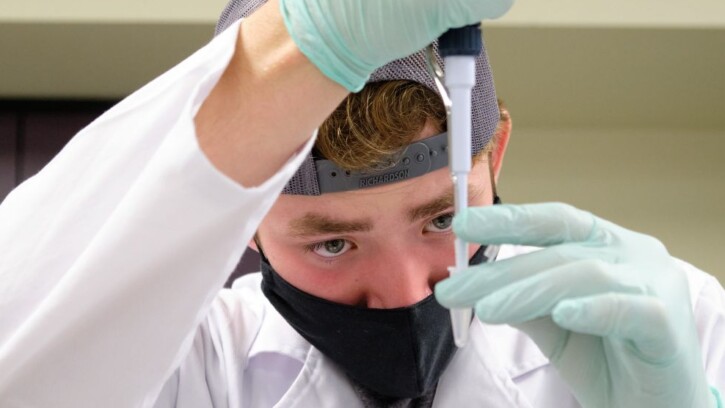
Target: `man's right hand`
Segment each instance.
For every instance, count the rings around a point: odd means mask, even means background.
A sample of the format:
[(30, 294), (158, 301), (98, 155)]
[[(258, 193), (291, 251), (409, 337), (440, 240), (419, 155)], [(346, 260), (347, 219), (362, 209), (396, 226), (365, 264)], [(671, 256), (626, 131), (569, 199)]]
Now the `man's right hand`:
[(304, 0), (281, 0), (281, 9), (288, 32), (302, 52), (328, 77), (353, 92), (360, 90), (371, 73), (377, 68), (395, 59), (404, 57), (423, 48), (449, 29), (473, 24), (481, 20), (500, 17), (512, 6), (514, 0)]

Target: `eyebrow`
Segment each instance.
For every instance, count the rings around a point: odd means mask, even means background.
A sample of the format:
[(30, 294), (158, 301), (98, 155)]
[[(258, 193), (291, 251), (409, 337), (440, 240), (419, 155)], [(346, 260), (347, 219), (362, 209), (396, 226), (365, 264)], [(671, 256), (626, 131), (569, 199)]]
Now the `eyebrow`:
[[(410, 209), (408, 212), (408, 217), (411, 222), (414, 222), (418, 220), (428, 218), (438, 214), (454, 206), (454, 195), (452, 189), (433, 199), (428, 202)], [(469, 184), (468, 194), (469, 200), (474, 198), (481, 194), (482, 190), (474, 186)]]
[[(293, 220), (289, 223), (291, 235), (298, 237), (306, 237), (319, 235), (336, 234), (342, 234), (358, 232), (367, 232), (373, 230), (373, 223), (370, 219), (347, 220), (340, 220), (325, 215), (313, 213), (308, 213), (300, 218)], [(454, 205), (453, 191), (452, 189), (427, 202), (408, 210), (408, 218), (411, 222), (430, 217), (438, 214)], [(469, 198), (473, 199), (483, 191), (469, 184)]]
[(369, 220), (365, 219), (357, 220), (339, 220), (320, 214), (308, 213), (302, 217), (291, 221), (290, 224), (291, 233), (296, 236), (301, 237), (329, 234), (340, 234), (356, 232), (366, 232), (372, 230), (374, 224)]

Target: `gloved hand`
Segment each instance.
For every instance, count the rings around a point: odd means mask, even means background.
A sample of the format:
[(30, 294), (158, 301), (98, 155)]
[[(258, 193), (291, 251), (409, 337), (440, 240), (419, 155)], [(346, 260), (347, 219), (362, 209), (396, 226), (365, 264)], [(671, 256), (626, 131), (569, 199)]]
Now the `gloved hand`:
[(484, 244), (518, 244), (546, 247), (539, 251), (495, 262), (472, 267), (438, 284), (434, 291), (439, 302), (446, 307), (475, 307), (477, 317), (484, 322), (495, 324), (512, 324), (527, 333), (554, 365), (583, 407), (715, 407), (717, 403), (706, 382), (685, 273), (674, 261), (660, 242), (651, 237), (628, 230), (567, 205), (550, 203), (529, 205), (501, 205), (469, 209), (454, 218), (454, 232), (466, 241)]
[(353, 92), (360, 90), (371, 73), (377, 68), (395, 59), (404, 57), (425, 47), (449, 29), (473, 24), (484, 19), (500, 17), (511, 7), (513, 0), (280, 0), (281, 10), (288, 31), (299, 48), (324, 74)]

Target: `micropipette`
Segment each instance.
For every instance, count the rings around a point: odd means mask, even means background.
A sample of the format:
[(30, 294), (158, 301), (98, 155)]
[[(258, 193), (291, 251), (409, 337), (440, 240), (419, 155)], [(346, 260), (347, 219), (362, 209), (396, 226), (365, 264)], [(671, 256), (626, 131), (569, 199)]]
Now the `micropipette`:
[[(436, 62), (429, 46), (428, 51), (429, 67), (442, 98), (448, 114), (448, 144), (449, 164), (454, 190), (454, 210), (457, 215), (468, 206), (468, 175), (471, 170), (472, 154), (471, 131), (471, 95), (476, 73), (475, 60), (482, 50), (482, 41), (480, 23), (448, 31), (439, 38), (439, 52), (445, 63), (445, 75)], [(451, 322), (455, 344), (459, 347), (463, 347), (467, 341), (473, 311), (469, 308), (451, 309)], [(468, 267), (468, 244), (457, 236), (454, 243), (455, 255), (455, 267), (450, 267), (448, 271), (452, 274)], [(444, 77), (445, 89), (440, 80), (440, 76)]]

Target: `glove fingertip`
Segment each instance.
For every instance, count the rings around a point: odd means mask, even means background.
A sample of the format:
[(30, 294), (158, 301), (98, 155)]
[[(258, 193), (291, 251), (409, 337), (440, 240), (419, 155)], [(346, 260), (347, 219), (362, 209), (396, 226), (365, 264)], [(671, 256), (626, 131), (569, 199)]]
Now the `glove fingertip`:
[(455, 296), (453, 296), (451, 292), (456, 288), (445, 280), (436, 284), (434, 288), (434, 295), (439, 304), (447, 308), (456, 307)]
[(465, 239), (467, 235), (468, 215), (469, 209), (467, 209), (455, 215), (453, 219), (452, 226), (454, 233), (458, 236)]
[(467, 208), (454, 216), (452, 226), (454, 233), (459, 237), (469, 242), (479, 242), (481, 234), (488, 235), (492, 225), (489, 219), (495, 214), (495, 209), (489, 206), (485, 207), (473, 207)]

